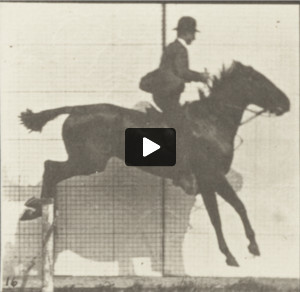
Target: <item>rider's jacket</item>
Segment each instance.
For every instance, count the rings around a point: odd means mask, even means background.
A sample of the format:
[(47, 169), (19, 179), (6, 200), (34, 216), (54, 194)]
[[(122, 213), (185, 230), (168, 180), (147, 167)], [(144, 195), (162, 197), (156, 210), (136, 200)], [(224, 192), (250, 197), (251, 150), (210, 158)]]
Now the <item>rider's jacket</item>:
[(191, 70), (189, 68), (188, 52), (186, 47), (177, 39), (167, 46), (162, 56), (161, 61), (159, 68), (164, 71), (170, 71), (176, 76), (184, 80), (184, 82), (201, 81), (201, 77), (199, 73)]
[(158, 69), (149, 73), (141, 79), (140, 88), (145, 91), (157, 95), (165, 96), (174, 93), (182, 92), (184, 88), (184, 83), (194, 81), (201, 81), (202, 77), (201, 73), (193, 71), (189, 69), (188, 52), (186, 47), (177, 39), (168, 45), (164, 51), (161, 60), (160, 65)]

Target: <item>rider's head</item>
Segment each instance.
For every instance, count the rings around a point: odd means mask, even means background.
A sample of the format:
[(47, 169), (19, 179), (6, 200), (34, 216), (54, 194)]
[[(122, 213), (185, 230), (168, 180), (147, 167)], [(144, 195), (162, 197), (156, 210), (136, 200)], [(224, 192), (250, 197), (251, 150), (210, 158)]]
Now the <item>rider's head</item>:
[(176, 28), (174, 29), (177, 30), (177, 36), (180, 38), (184, 39), (189, 46), (195, 38), (195, 35), (198, 31), (196, 27), (196, 21), (195, 19), (191, 17), (186, 16), (181, 18), (180, 19)]

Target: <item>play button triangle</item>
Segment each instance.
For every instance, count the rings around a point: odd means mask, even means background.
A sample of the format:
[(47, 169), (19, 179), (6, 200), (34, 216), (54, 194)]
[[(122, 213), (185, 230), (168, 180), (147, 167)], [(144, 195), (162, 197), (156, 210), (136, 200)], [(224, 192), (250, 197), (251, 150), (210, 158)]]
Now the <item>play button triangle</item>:
[(143, 138), (143, 157), (145, 157), (161, 148), (158, 144), (144, 137)]

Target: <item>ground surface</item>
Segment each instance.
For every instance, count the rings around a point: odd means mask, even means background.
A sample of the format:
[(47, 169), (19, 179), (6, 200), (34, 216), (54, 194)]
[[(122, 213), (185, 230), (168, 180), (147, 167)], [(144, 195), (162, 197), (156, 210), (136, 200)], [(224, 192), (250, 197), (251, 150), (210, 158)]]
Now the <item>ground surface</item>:
[[(138, 292), (142, 291), (153, 292), (196, 292), (200, 291), (221, 292), (245, 292), (261, 292), (272, 292), (287, 291), (292, 292), (300, 291), (299, 279), (257, 278), (202, 278), (180, 277), (150, 278), (123, 277), (111, 278), (84, 277), (60, 277), (56, 279), (55, 287), (55, 291), (60, 292), (64, 291), (71, 292), (85, 291), (90, 292)], [(3, 289), (4, 292), (13, 291), (32, 292), (36, 292), (40, 291), (40, 282), (33, 279), (27, 282), (27, 287), (23, 288), (7, 288)]]

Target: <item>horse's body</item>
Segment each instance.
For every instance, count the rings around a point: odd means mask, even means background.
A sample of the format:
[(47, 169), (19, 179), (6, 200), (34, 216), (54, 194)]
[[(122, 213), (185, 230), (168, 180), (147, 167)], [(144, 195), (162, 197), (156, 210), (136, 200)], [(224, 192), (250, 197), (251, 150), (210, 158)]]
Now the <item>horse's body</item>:
[[(163, 120), (161, 113), (152, 108), (152, 113), (144, 113), (109, 104), (98, 104), (96, 105), (78, 107), (71, 113), (64, 123), (62, 133), (67, 152), (71, 161), (76, 161), (84, 159), (85, 164), (89, 164), (100, 173), (106, 165), (106, 162), (112, 157), (117, 157), (124, 160), (124, 133), (126, 129), (130, 127), (137, 128), (149, 127), (154, 128), (159, 128), (167, 126)], [(206, 117), (201, 120), (201, 130), (197, 129), (198, 137), (194, 137), (194, 142), (193, 149), (178, 149), (178, 152), (185, 151), (193, 151), (193, 156), (197, 162), (201, 161), (205, 168), (203, 168), (197, 163), (196, 167), (202, 169), (202, 174), (209, 171), (212, 167), (224, 174), (228, 173), (233, 156), (233, 140), (234, 136), (230, 137), (224, 134), (223, 124), (218, 124), (216, 119)], [(174, 172), (174, 167), (139, 167), (147, 172), (167, 178), (173, 178)], [(185, 104), (186, 117), (192, 118), (190, 110), (201, 101)], [(201, 107), (203, 111), (207, 112), (205, 103), (201, 103)], [(156, 119), (152, 118), (154, 114)], [(89, 114), (85, 114), (88, 110)]]
[[(177, 151), (191, 151), (191, 158), (190, 164), (198, 183), (198, 192), (202, 194), (203, 199), (212, 223), (215, 229), (220, 249), (226, 257), (226, 262), (230, 265), (238, 266), (235, 259), (229, 250), (223, 236), (216, 198), (216, 192), (232, 206), (240, 216), (245, 229), (246, 235), (250, 242), (249, 251), (255, 255), (259, 255), (259, 250), (255, 238), (254, 232), (251, 226), (244, 206), (224, 176), (229, 170), (232, 162), (234, 150), (234, 138), (242, 119), (243, 113), (249, 104), (253, 103), (269, 111), (280, 115), (289, 110), (289, 100), (278, 88), (262, 75), (251, 68), (235, 62), (219, 79), (215, 79), (209, 98), (188, 103), (184, 107), (185, 116), (193, 132), (193, 145), (188, 145), (186, 149), (181, 149)], [(41, 215), (41, 205), (43, 200), (55, 196), (55, 185), (65, 179), (78, 175), (87, 175), (104, 170), (108, 160), (112, 157), (118, 157), (124, 159), (124, 136), (125, 129), (131, 127), (135, 128), (152, 127), (158, 128), (167, 126), (164, 122), (161, 114), (152, 108), (149, 114), (108, 104), (99, 104), (97, 105), (67, 107), (45, 111), (35, 114), (30, 111), (21, 114), (21, 118), (26, 127), (32, 130), (38, 131), (50, 120), (61, 114), (70, 114), (63, 126), (62, 134), (68, 156), (68, 160), (64, 162), (50, 161), (45, 162), (41, 199), (31, 199), (25, 204), (34, 210), (27, 209), (21, 219), (26, 220), (34, 219)], [(176, 167), (140, 167), (145, 171), (167, 178), (173, 178)], [(176, 129), (178, 136), (182, 135), (180, 129)]]

